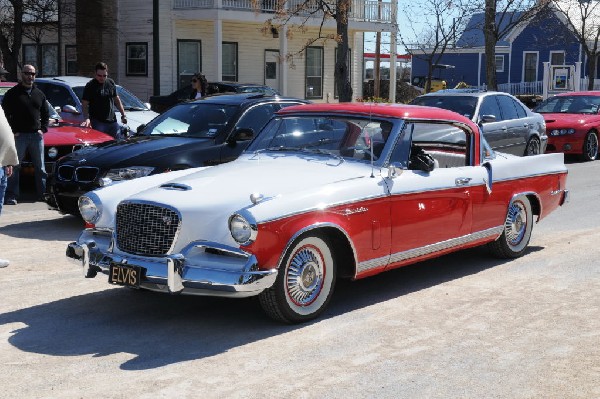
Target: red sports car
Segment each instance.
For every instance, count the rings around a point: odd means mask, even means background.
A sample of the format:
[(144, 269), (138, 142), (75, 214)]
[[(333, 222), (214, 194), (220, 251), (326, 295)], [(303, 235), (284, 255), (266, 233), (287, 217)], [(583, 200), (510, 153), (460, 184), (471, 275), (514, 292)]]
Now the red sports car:
[(533, 110), (543, 115), (546, 122), (548, 141), (546, 152), (562, 152), (566, 154), (577, 154), (585, 161), (591, 161), (598, 158), (598, 136), (600, 128), (600, 91), (583, 91), (562, 93), (547, 99)]
[[(44, 135), (45, 157), (45, 168), (48, 173), (52, 173), (54, 165), (57, 159), (74, 151), (89, 145), (93, 145), (112, 140), (115, 140), (111, 136), (99, 131), (89, 128), (83, 128), (77, 125), (63, 123), (59, 115), (49, 102), (47, 104), (50, 115), (50, 122), (48, 130)], [(30, 161), (28, 153), (22, 161), (22, 173), (29, 174), (33, 174), (33, 166)], [(18, 83), (13, 82), (0, 82), (0, 104), (6, 91)]]

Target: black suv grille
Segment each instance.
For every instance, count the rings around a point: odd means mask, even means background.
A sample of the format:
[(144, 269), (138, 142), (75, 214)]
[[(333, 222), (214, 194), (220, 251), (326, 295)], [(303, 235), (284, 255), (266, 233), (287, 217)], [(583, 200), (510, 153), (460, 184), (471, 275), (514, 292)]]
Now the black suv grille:
[(180, 225), (180, 218), (178, 213), (168, 208), (150, 204), (129, 202), (122, 202), (117, 206), (116, 223), (116, 230), (117, 244), (120, 249), (126, 252), (140, 255), (153, 256), (158, 256), (167, 254), (171, 249)]

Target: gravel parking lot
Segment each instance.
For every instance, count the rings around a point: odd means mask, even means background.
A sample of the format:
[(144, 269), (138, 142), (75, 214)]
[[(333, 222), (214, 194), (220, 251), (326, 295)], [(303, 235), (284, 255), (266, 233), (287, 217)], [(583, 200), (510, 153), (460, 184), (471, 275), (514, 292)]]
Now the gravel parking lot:
[(340, 282), (328, 311), (318, 321), (298, 326), (280, 325), (265, 317), (256, 301), (163, 295), (109, 286), (105, 276), (84, 280), (80, 269), (65, 258), (65, 245), (76, 238), (83, 225), (80, 220), (51, 211), (40, 203), (23, 202), (16, 206), (6, 206), (0, 219), (0, 257), (12, 260), (11, 266), (0, 271), (0, 398), (155, 398), (159, 397), (252, 398), (600, 398), (600, 213), (597, 209), (600, 192), (600, 162), (569, 164), (570, 203), (535, 226), (529, 252), (520, 259), (509, 261), (493, 259), (481, 248), (460, 252), (356, 282)]

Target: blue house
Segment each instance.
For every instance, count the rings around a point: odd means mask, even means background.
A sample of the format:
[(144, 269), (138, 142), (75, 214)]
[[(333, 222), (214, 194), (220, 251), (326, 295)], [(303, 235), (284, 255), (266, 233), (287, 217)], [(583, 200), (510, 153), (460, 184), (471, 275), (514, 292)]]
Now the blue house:
[[(545, 8), (532, 19), (508, 32), (496, 45), (495, 60), (499, 90), (517, 94), (542, 94), (543, 63), (548, 61), (552, 65), (565, 65), (584, 60), (585, 56), (578, 41), (575, 36), (551, 9)], [(471, 86), (483, 87), (486, 83), (485, 52), (483, 31), (484, 13), (479, 13), (472, 16), (464, 32), (453, 47), (447, 49), (443, 55), (434, 63), (446, 68), (434, 68), (433, 77), (445, 80), (450, 89), (460, 82), (464, 82)], [(412, 60), (412, 76), (426, 76), (428, 67), (425, 54), (414, 50)], [(585, 66), (582, 70), (584, 76), (586, 76)]]

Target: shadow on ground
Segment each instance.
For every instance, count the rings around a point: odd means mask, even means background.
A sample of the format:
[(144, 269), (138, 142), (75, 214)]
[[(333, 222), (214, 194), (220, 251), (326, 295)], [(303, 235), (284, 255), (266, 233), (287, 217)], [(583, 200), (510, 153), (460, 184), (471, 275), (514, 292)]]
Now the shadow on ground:
[[(84, 355), (103, 356), (119, 353), (130, 353), (135, 356), (121, 365), (122, 370), (144, 370), (220, 354), (236, 347), (298, 329), (305, 328), (311, 324), (290, 326), (273, 322), (263, 314), (255, 298), (235, 299), (168, 295), (117, 287), (102, 291), (68, 298), (0, 315), (0, 325), (23, 322), (26, 326), (14, 331), (9, 340), (10, 344), (23, 351), (54, 356), (69, 356)], [(442, 283), (482, 272), (506, 261), (491, 258), (483, 248), (475, 248), (388, 272), (359, 281), (340, 281), (329, 307), (316, 323), (369, 306), (433, 287)], [(533, 246), (529, 252), (543, 249)]]

